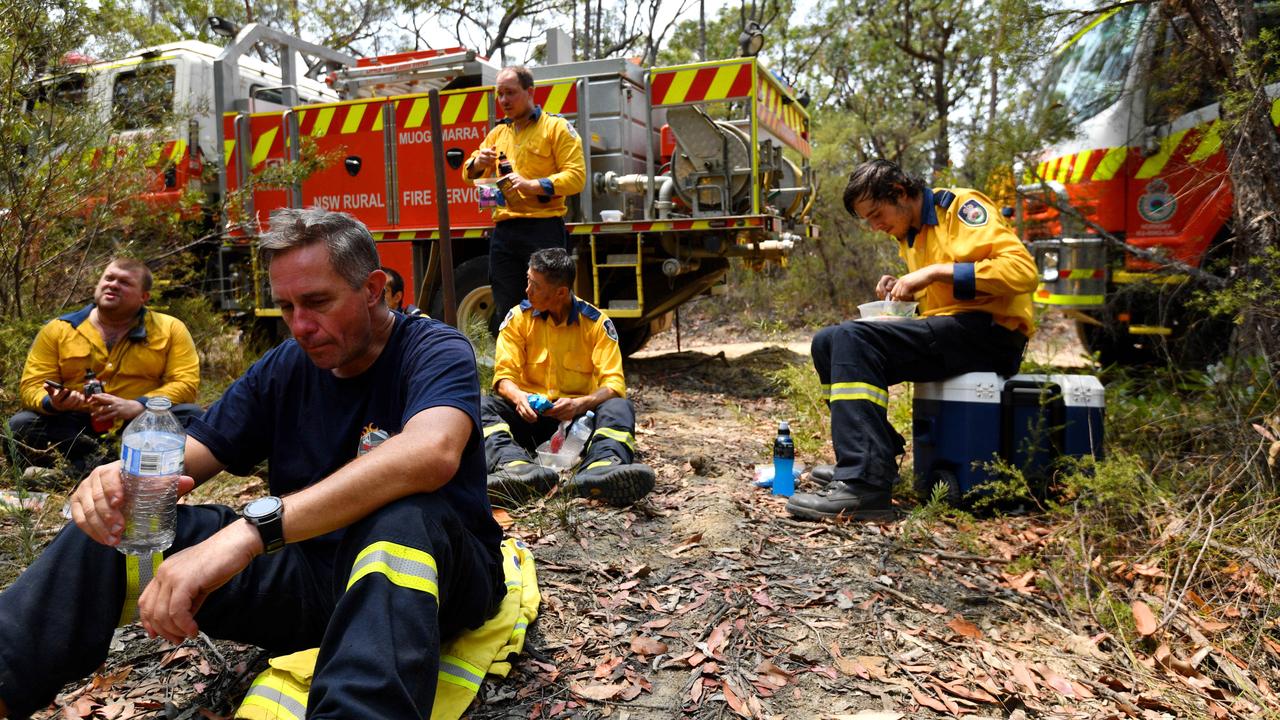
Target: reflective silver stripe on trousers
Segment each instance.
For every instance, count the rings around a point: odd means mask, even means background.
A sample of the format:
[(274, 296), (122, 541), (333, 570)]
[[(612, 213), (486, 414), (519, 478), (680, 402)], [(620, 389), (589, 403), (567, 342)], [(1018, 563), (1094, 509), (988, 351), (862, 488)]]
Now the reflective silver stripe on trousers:
[(276, 704), (299, 720), (304, 719), (306, 712), (305, 705), (277, 689), (254, 683), (248, 691), (247, 696), (256, 696)]

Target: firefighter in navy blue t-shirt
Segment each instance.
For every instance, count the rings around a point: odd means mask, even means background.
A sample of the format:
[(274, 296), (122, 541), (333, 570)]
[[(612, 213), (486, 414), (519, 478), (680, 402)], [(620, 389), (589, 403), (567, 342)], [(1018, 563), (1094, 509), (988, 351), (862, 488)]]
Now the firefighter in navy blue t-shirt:
[(479, 413), (480, 395), (473, 351), (465, 336), (439, 322), (390, 312), (382, 299), (385, 280), (369, 230), (348, 215), (313, 209), (277, 211), (260, 247), (269, 258), (272, 295), (294, 337), (266, 354), (189, 428), (181, 493), (224, 470), (245, 476), (267, 461), (270, 494), (247, 505), (242, 517), (223, 505), (179, 505), (175, 544), (161, 557), (124, 556), (116, 551), (122, 527), (119, 463), (100, 467), (81, 483), (71, 499), (73, 519), (38, 559), (0, 598), (0, 715), (25, 716), (48, 703), (65, 683), (91, 672), (105, 658), (114, 628), (138, 615), (148, 633), (177, 643), (198, 633), (256, 644), (275, 654), (320, 647), (305, 713), (308, 717), (387, 718), (431, 716), (443, 640), (484, 622), (503, 597), (499, 529), (487, 500)]

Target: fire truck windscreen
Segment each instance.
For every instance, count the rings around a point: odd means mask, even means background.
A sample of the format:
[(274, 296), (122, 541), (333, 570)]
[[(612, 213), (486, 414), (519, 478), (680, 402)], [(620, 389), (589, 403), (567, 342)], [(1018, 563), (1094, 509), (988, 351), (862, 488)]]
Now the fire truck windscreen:
[(1065, 44), (1051, 64), (1044, 85), (1047, 90), (1043, 99), (1043, 108), (1058, 102), (1063, 106), (1070, 121), (1079, 122), (1094, 116), (1117, 100), (1135, 49), (1138, 32), (1147, 15), (1148, 6), (1139, 4), (1123, 7), (1104, 14), (1081, 30)]

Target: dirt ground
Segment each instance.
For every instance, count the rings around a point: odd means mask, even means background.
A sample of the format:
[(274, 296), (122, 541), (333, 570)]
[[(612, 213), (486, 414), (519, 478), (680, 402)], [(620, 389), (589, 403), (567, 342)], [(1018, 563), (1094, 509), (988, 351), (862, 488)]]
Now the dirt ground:
[[(808, 359), (781, 347), (767, 347), (732, 358), (704, 352), (664, 352), (630, 360), (626, 369), (637, 411), (640, 459), (654, 467), (659, 479), (653, 496), (625, 510), (554, 496), (510, 514), (508, 532), (532, 546), (544, 601), (510, 678), (486, 681), (468, 716), (477, 720), (556, 718), (727, 718), (862, 719), (948, 716), (1100, 718), (1254, 717), (1277, 708), (1264, 679), (1260, 686), (1218, 652), (1186, 659), (1185, 644), (1152, 636), (1137, 645), (1118, 641), (1086, 618), (1066, 613), (1051, 582), (1021, 561), (1055, 541), (1056, 528), (1032, 517), (1000, 517), (967, 523), (939, 520), (902, 501), (897, 522), (879, 524), (815, 523), (790, 520), (782, 499), (752, 485), (752, 467), (766, 458), (777, 420), (790, 413), (770, 382), (770, 372)], [(265, 658), (255, 648), (194, 640), (178, 648), (144, 638), (135, 627), (124, 632), (110, 660), (95, 677), (72, 685), (41, 718), (226, 717)], [(259, 486), (237, 479), (220, 490), (227, 502), (256, 494)], [(1208, 630), (1192, 625), (1166, 631), (1181, 640)], [(831, 460), (829, 444), (821, 456), (801, 458), (810, 464)]]

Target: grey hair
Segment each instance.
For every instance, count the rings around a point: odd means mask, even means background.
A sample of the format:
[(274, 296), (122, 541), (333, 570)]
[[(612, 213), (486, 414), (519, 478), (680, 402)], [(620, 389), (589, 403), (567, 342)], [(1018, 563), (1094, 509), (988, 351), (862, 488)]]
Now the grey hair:
[(270, 230), (259, 239), (258, 247), (268, 268), (272, 257), (276, 254), (322, 242), (327, 246), (331, 267), (354, 289), (362, 288), (372, 272), (379, 269), (380, 263), (375, 243), (366, 226), (354, 217), (346, 213), (328, 211), (317, 207), (303, 209), (286, 208), (273, 211), (270, 217)]

